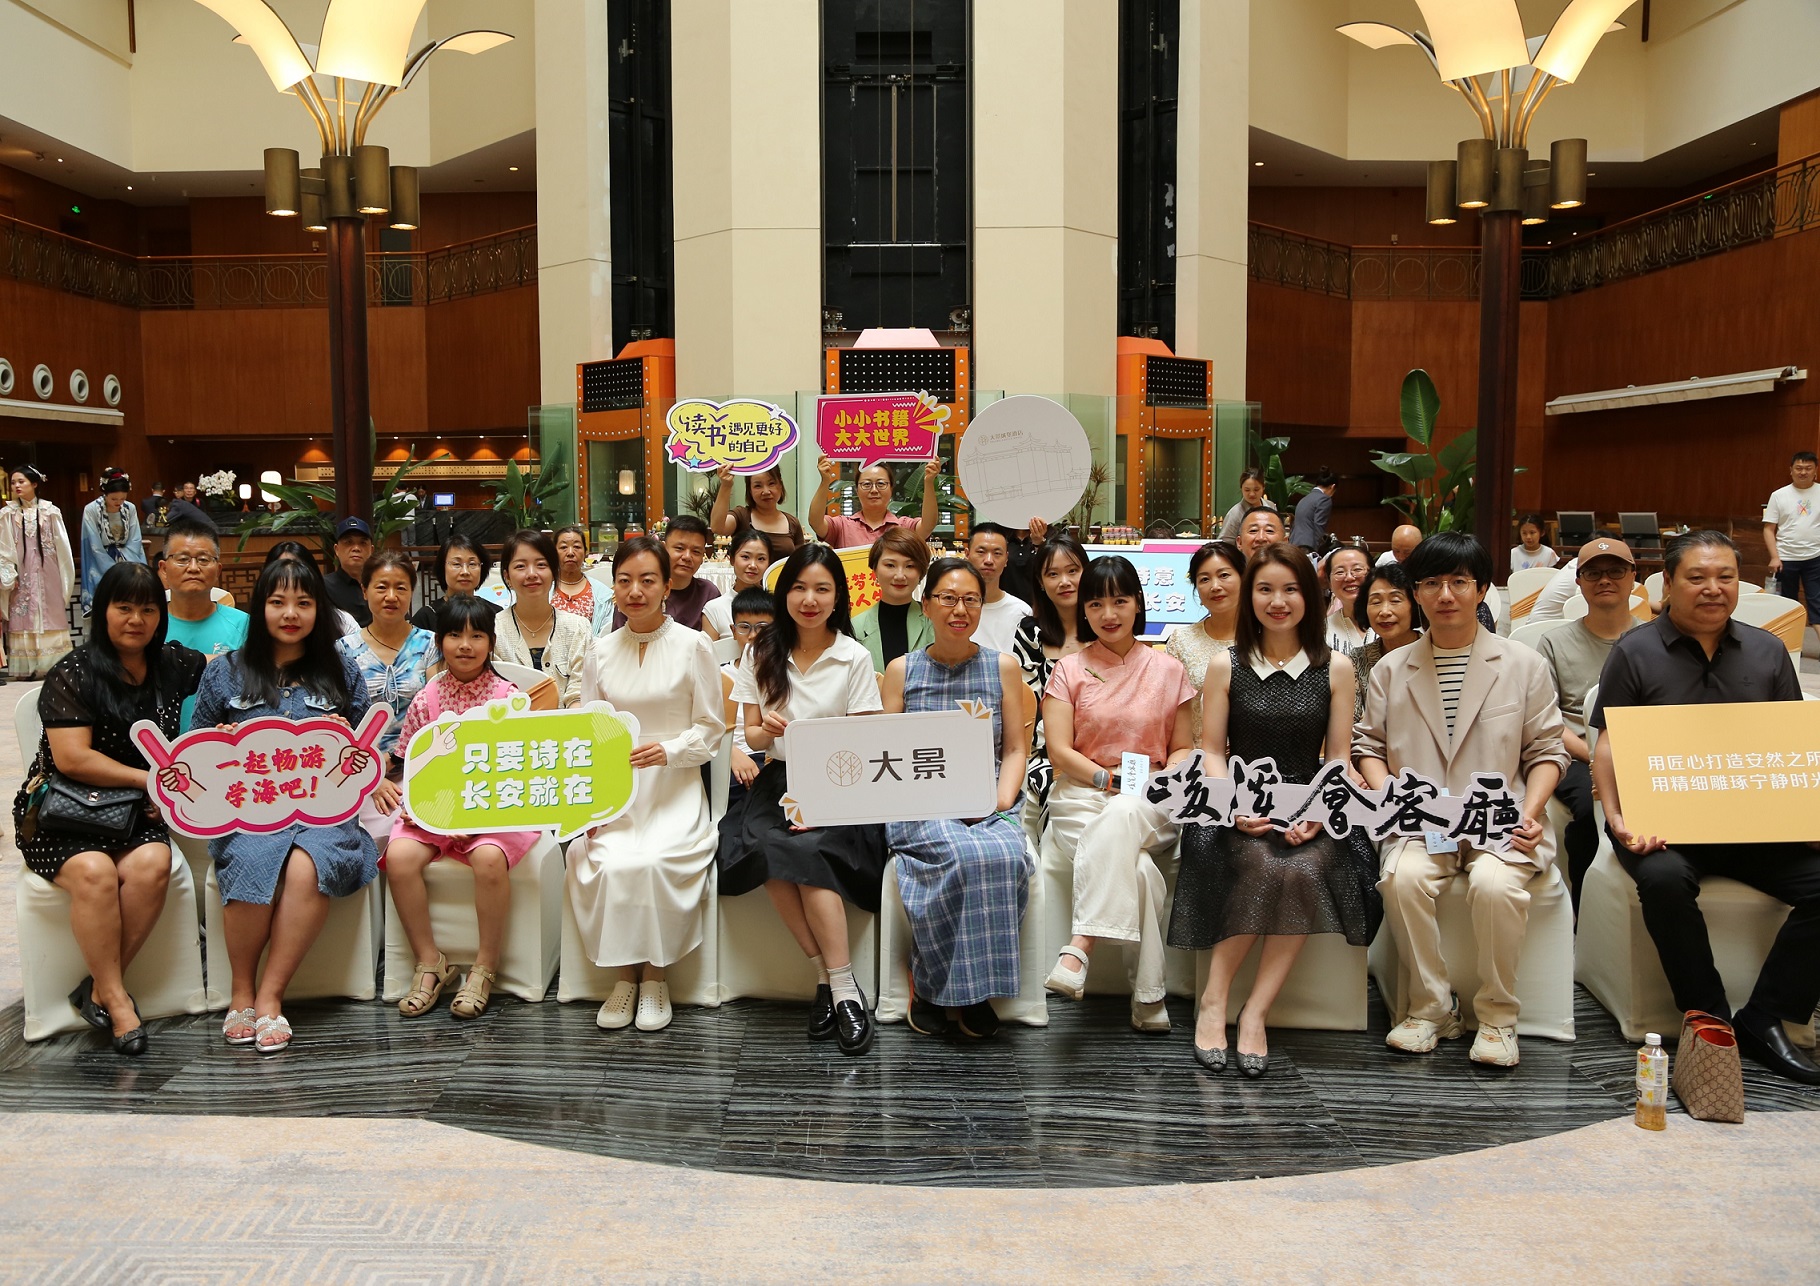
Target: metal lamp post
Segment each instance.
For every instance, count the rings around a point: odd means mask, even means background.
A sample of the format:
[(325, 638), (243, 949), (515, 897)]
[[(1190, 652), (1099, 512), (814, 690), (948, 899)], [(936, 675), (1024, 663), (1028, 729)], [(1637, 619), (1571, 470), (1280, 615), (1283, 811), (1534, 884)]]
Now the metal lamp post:
[(1455, 160), (1429, 163), (1426, 217), (1431, 224), (1453, 224), (1459, 210), (1478, 214), (1480, 221), (1480, 324), (1475, 533), (1491, 555), (1499, 579), (1508, 574), (1509, 524), (1513, 513), (1521, 284), (1521, 226), (1544, 222), (1550, 211), (1576, 207), (1584, 202), (1587, 147), (1584, 138), (1555, 141), (1549, 162), (1529, 162), (1529, 134), (1535, 114), (1556, 84), (1574, 82), (1601, 36), (1624, 26), (1615, 19), (1636, 0), (1571, 0), (1545, 37), (1525, 38), (1515, 0), (1416, 0), (1430, 31), (1409, 31), (1376, 21), (1343, 24), (1336, 30), (1374, 49), (1410, 44), (1424, 51), (1442, 82), (1459, 92), (1479, 121), (1483, 136), (1460, 142)]
[[(373, 119), (393, 96), (408, 87), (432, 56), (443, 48), (475, 55), (514, 39), (503, 31), (473, 30), (430, 42), (411, 52), (411, 41), (426, 0), (330, 0), (313, 66), (292, 32), (264, 0), (197, 0), (236, 28), (235, 42), (251, 47), (277, 90), (295, 96), (316, 126), (322, 153), (319, 169), (301, 170), (298, 152), (283, 147), (264, 150), (266, 212), (279, 217), (302, 217), (307, 228), (326, 232), (330, 345), (331, 433), (337, 513), (372, 521), (373, 491), (366, 464), (370, 450), (370, 407), (366, 321), (367, 294), (364, 231), (368, 216), (386, 217), (391, 228), (411, 230), (420, 224), (417, 169), (391, 166), (387, 149), (365, 143)], [(360, 87), (358, 100), (349, 99), (350, 82)]]

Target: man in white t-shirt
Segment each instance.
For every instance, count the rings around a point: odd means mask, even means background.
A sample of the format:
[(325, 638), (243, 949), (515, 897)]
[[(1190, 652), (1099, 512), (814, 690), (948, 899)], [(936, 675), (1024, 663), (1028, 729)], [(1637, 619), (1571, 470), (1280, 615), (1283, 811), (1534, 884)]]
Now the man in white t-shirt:
[(1564, 619), (1566, 603), (1580, 593), (1578, 574), (1579, 559), (1577, 555), (1556, 570), (1551, 578), (1536, 595), (1536, 599), (1526, 622)]
[(986, 582), (986, 595), (981, 610), (980, 623), (973, 636), (973, 642), (1013, 656), (1017, 629), (1023, 618), (1031, 614), (1028, 604), (1005, 591), (1000, 582), (1008, 561), (1013, 536), (1009, 529), (996, 523), (984, 522), (973, 526), (969, 536), (966, 557)]
[(1820, 632), (1820, 487), (1816, 487), (1817, 453), (1803, 450), (1793, 454), (1790, 469), (1791, 484), (1773, 492), (1763, 514), (1764, 536), (1772, 582), (1782, 595), (1789, 598), (1805, 597), (1808, 624)]
[(1404, 563), (1423, 538), (1421, 530), (1413, 525), (1405, 524), (1399, 526), (1393, 531), (1390, 548), (1378, 557), (1376, 565), (1381, 566), (1393, 563)]

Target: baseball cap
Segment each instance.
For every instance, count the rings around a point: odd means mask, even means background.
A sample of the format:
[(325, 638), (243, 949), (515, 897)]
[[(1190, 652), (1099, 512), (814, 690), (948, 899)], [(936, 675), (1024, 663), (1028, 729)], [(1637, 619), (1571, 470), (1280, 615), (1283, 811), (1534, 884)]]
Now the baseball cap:
[(371, 539), (371, 529), (369, 524), (363, 519), (357, 516), (350, 516), (340, 520), (335, 529), (335, 537), (337, 541), (350, 534), (359, 534)]
[(1618, 559), (1626, 564), (1634, 567), (1635, 561), (1634, 554), (1624, 541), (1603, 536), (1583, 544), (1578, 552), (1579, 566), (1584, 567), (1596, 558), (1609, 557)]

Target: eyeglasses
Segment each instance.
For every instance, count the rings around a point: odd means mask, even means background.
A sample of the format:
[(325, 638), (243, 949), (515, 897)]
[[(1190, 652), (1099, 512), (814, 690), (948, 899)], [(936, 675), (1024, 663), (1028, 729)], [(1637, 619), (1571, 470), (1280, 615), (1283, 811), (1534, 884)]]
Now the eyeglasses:
[(451, 572), (466, 571), (478, 571), (482, 564), (476, 560), (459, 561), (451, 559), (446, 564), (446, 569)]
[(978, 609), (982, 604), (983, 600), (979, 595), (971, 594), (958, 596), (951, 593), (938, 593), (931, 596), (931, 600), (942, 607), (951, 610), (957, 607), (964, 607), (970, 610)]
[(1463, 576), (1425, 578), (1417, 583), (1416, 588), (1419, 594), (1429, 597), (1437, 596), (1444, 587), (1455, 597), (1464, 597), (1478, 589), (1478, 583), (1475, 579)]
[(882, 491), (889, 490), (891, 485), (888, 481), (872, 480), (856, 482), (856, 489), (870, 491)]
[(205, 555), (179, 555), (169, 557), (166, 561), (179, 568), (187, 569), (191, 567), (204, 568), (215, 565), (219, 561), (217, 557)]
[(769, 622), (758, 621), (754, 622), (735, 622), (732, 627), (733, 632), (736, 636), (749, 637), (755, 637), (761, 634), (768, 628)]
[(1613, 568), (1593, 569), (1581, 568), (1578, 573), (1580, 579), (1596, 583), (1609, 582), (1620, 582), (1628, 575), (1635, 574), (1630, 568)]

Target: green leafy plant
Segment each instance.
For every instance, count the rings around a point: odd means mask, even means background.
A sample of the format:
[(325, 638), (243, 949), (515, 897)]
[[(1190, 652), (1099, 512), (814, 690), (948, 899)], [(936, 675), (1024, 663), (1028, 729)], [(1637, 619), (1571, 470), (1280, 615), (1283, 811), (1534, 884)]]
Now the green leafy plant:
[(1253, 466), (1262, 472), (1267, 497), (1280, 512), (1288, 513), (1293, 509), (1296, 500), (1310, 491), (1313, 485), (1302, 476), (1286, 474), (1281, 458), (1291, 442), (1288, 437), (1264, 437), (1255, 430), (1248, 430), (1248, 448)]
[(504, 479), (500, 482), (482, 484), (496, 491), (492, 509), (508, 517), (516, 529), (542, 529), (544, 508), (571, 483), (564, 444), (557, 442), (550, 450), (534, 480), (530, 479), (514, 460), (508, 460)]
[(1374, 451), (1372, 464), (1404, 482), (1411, 490), (1385, 499), (1381, 502), (1397, 510), (1409, 524), (1417, 527), (1425, 536), (1446, 531), (1470, 531), (1474, 526), (1477, 428), (1465, 430), (1436, 451), (1431, 448), (1440, 406), (1439, 394), (1427, 371), (1417, 368), (1405, 375), (1400, 393), (1400, 417), (1406, 436), (1422, 449), (1418, 451)]
[(710, 520), (716, 497), (716, 491), (711, 489), (690, 489), (683, 500), (683, 510), (705, 522)]
[[(893, 502), (890, 512), (902, 516), (920, 516), (922, 509), (923, 465), (917, 464), (904, 478), (897, 480), (894, 490), (904, 497)], [(951, 514), (964, 514), (971, 519), (975, 509), (961, 492), (958, 476), (943, 473), (936, 476), (938, 508)]]
[[(243, 531), (237, 549), (243, 552), (252, 536), (261, 534), (315, 540), (322, 552), (324, 568), (335, 567), (333, 532), (336, 498), (333, 487), (294, 480), (284, 484), (261, 484), (263, 490), (277, 496), (284, 507), (276, 514), (261, 510)], [(416, 496), (403, 486), (404, 480), (425, 462), (415, 459), (414, 447), (407, 447), (407, 456), (375, 500), (373, 508), (374, 543), (383, 546), (390, 536), (411, 526), (417, 506)], [(366, 464), (365, 475), (371, 477), (375, 470), (376, 445)]]
[(1111, 469), (1102, 461), (1096, 459), (1091, 462), (1086, 483), (1080, 501), (1057, 525), (1058, 528), (1076, 527), (1085, 534), (1095, 521), (1094, 516), (1105, 488), (1111, 481)]

